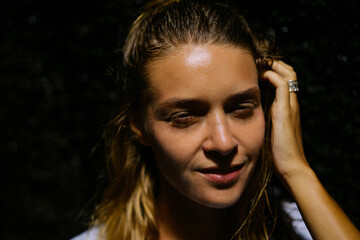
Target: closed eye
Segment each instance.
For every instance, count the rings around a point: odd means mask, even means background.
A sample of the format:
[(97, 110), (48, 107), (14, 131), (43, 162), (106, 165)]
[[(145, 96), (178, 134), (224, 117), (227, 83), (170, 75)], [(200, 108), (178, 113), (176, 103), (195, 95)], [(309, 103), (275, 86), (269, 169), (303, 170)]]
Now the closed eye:
[(200, 116), (194, 113), (183, 111), (181, 112), (177, 112), (170, 115), (166, 120), (167, 121), (171, 123), (174, 127), (183, 128), (185, 128), (190, 126), (196, 123), (200, 120)]
[(233, 117), (241, 119), (245, 119), (249, 118), (253, 115), (256, 108), (261, 105), (260, 95), (260, 91), (258, 87), (254, 87), (256, 88), (251, 88), (247, 90), (234, 95), (229, 98), (224, 105), (224, 109), (227, 114), (231, 114)]
[(254, 110), (257, 106), (257, 104), (251, 103), (244, 103), (237, 106), (232, 109), (231, 109), (230, 113), (233, 117), (241, 119), (245, 119), (249, 118), (254, 114)]

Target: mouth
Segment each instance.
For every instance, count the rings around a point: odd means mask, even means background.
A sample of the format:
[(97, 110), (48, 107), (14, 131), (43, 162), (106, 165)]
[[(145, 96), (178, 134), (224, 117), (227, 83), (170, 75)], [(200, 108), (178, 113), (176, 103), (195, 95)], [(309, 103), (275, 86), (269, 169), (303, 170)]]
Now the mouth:
[(236, 165), (228, 167), (223, 168), (221, 167), (215, 167), (198, 169), (197, 171), (205, 177), (209, 181), (218, 185), (228, 185), (234, 183), (238, 178), (245, 164), (238, 164), (240, 165)]

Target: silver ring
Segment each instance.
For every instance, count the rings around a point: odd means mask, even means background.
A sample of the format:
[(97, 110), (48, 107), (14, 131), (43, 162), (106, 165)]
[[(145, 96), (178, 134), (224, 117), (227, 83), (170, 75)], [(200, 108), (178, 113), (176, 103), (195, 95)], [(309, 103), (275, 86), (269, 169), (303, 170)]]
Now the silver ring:
[(299, 91), (298, 82), (297, 80), (288, 80), (289, 90), (289, 92), (297, 92)]

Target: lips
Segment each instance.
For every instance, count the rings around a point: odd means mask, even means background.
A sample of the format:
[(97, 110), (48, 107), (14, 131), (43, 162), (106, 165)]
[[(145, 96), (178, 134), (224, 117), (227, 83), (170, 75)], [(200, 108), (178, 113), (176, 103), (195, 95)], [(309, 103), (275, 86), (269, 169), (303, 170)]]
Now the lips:
[(220, 167), (206, 168), (198, 169), (198, 173), (199, 172), (208, 180), (216, 184), (225, 185), (230, 184), (236, 181), (236, 180), (239, 176), (244, 165), (245, 164), (239, 164), (241, 165), (237, 165), (229, 167), (222, 168)]

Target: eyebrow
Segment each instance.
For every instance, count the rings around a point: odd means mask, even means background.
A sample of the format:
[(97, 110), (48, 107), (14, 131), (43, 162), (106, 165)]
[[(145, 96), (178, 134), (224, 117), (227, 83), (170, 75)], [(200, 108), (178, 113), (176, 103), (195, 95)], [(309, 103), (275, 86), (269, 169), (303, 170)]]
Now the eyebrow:
[(239, 102), (251, 99), (252, 100), (260, 101), (260, 88), (258, 87), (255, 87), (242, 91), (231, 96), (225, 101), (225, 106), (230, 105), (234, 103), (239, 103)]
[(167, 111), (165, 110), (169, 109), (173, 109), (175, 108), (179, 109), (196, 108), (200, 108), (204, 106), (206, 106), (206, 101), (203, 100), (198, 98), (180, 99), (182, 98), (170, 98), (158, 104), (158, 105), (155, 110), (155, 116), (161, 117), (165, 117)]
[[(166, 111), (167, 109), (176, 108), (182, 109), (193, 108), (202, 108), (202, 109), (207, 105), (207, 101), (204, 100), (199, 98), (171, 98), (159, 103), (155, 110), (155, 115), (160, 117), (164, 117), (166, 115)], [(260, 99), (260, 91), (259, 87), (253, 87), (237, 93), (233, 95), (230, 96), (225, 102), (224, 106), (230, 105), (234, 103), (238, 103), (239, 101), (243, 101), (249, 99), (257, 100)]]

